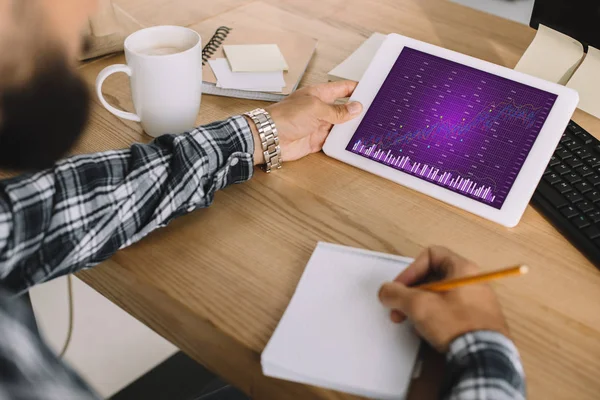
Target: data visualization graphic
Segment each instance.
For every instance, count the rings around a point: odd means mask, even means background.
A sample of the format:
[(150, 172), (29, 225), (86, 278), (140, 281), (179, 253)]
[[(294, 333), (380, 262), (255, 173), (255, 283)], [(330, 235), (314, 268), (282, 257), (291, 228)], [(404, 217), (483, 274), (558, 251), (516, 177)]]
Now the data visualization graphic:
[(501, 208), (550, 111), (556, 100), (556, 95), (435, 56), (405, 47), (402, 51), (346, 149), (363, 156), (497, 208)]

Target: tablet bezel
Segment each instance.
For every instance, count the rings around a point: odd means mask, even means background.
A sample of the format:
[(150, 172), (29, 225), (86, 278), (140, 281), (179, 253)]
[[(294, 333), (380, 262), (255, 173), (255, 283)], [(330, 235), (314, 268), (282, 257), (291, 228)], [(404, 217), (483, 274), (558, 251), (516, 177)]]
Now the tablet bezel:
[[(508, 227), (516, 226), (524, 212), (545, 169), (577, 105), (579, 97), (577, 91), (485, 61), (396, 34), (390, 34), (381, 46), (362, 78), (350, 100), (361, 102), (364, 107), (360, 116), (348, 122), (334, 126), (323, 148), (327, 155), (455, 206)], [(468, 66), (536, 88), (552, 93), (558, 96), (512, 187), (500, 210), (425, 180), (421, 179), (346, 150), (348, 144), (380, 89), (404, 46)]]

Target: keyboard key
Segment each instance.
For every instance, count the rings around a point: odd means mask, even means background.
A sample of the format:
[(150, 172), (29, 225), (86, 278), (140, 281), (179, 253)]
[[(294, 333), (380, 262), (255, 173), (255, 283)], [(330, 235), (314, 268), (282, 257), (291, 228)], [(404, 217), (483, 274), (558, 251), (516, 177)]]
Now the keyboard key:
[(581, 229), (586, 227), (590, 225), (590, 221), (584, 216), (582, 215), (572, 219), (573, 224), (575, 224), (578, 229)]
[(586, 165), (584, 165), (582, 166), (577, 168), (576, 171), (579, 174), (584, 177), (585, 177), (594, 173), (594, 172), (592, 168)]
[(587, 193), (585, 194), (586, 198), (592, 202), (596, 202), (600, 201), (600, 191), (598, 190), (594, 190)]
[(575, 122), (571, 121), (568, 124), (567, 128), (570, 132), (574, 133), (578, 133), (583, 131), (581, 127), (576, 124)]
[(570, 172), (571, 172), (571, 168), (566, 165), (561, 163), (555, 167), (554, 166), (554, 171), (560, 175), (566, 174)]
[(578, 202), (576, 205), (581, 211), (585, 213), (588, 212), (595, 210), (595, 208), (591, 202), (585, 201), (581, 201), (583, 202)]
[(571, 137), (565, 133), (561, 136), (560, 143), (565, 143), (571, 141)]
[(584, 131), (580, 131), (582, 132), (578, 134), (577, 138), (582, 141), (583, 141), (584, 144), (589, 144), (593, 142), (594, 138), (588, 133)]
[(568, 150), (574, 151), (580, 148), (581, 148), (581, 144), (575, 141), (571, 141), (564, 143), (565, 148), (570, 149)]
[(539, 193), (547, 200), (556, 208), (560, 208), (569, 205), (567, 200), (565, 196), (561, 195), (557, 190), (545, 182), (541, 181), (538, 186), (536, 190)]
[(587, 216), (591, 221), (595, 223), (599, 223), (600, 221), (600, 211), (593, 211), (589, 213), (588, 212)]
[(555, 152), (555, 154), (559, 156), (563, 161), (572, 157), (572, 153), (568, 150), (563, 148)]
[(575, 188), (581, 192), (582, 193), (586, 193), (592, 190), (593, 186), (587, 182), (583, 181), (585, 182), (581, 182), (575, 185)]
[(580, 182), (582, 179), (582, 178), (579, 174), (572, 172), (569, 173), (562, 176), (562, 178), (566, 180), (568, 183), (573, 184)]
[(573, 168), (576, 168), (584, 164), (583, 163), (579, 158), (574, 157), (567, 160), (566, 163)]
[(557, 173), (552, 173), (543, 177), (549, 183), (552, 185), (556, 183), (561, 182), (562, 179), (560, 177)]
[(576, 191), (572, 191), (568, 193), (563, 196), (572, 203), (576, 203), (584, 200), (584, 196), (578, 192)]
[(584, 148), (578, 149), (580, 150), (575, 151), (575, 155), (581, 159), (583, 160), (592, 156), (592, 153), (586, 149)]
[(586, 160), (587, 164), (593, 168), (600, 166), (600, 157), (596, 156), (594, 156), (587, 159)]
[(544, 176), (550, 174), (554, 172), (552, 169), (553, 168), (547, 167), (543, 174)]
[(598, 174), (593, 174), (595, 175), (589, 176), (587, 177), (587, 181), (591, 183), (593, 185), (599, 185), (600, 183), (600, 175)]
[(564, 148), (564, 146), (560, 143), (559, 143), (556, 148), (555, 150), (559, 150)]
[(589, 227), (584, 229), (584, 233), (591, 239), (594, 239), (600, 237), (600, 230), (597, 225), (593, 225)]
[(567, 218), (572, 218), (579, 215), (579, 211), (573, 206), (567, 206), (569, 207), (564, 207), (561, 209), (561, 213)]
[(572, 191), (572, 188), (568, 183), (564, 182), (560, 182), (554, 185), (554, 187), (562, 194)]
[(597, 144), (594, 146), (594, 150), (599, 153), (600, 153), (600, 144)]
[(573, 130), (577, 130), (577, 129), (581, 130), (581, 128), (572, 120), (570, 120), (567, 126), (567, 127), (570, 131)]
[(548, 165), (549, 166), (554, 166), (560, 163), (560, 158), (556, 155), (552, 155), (551, 159), (550, 157), (550, 161)]

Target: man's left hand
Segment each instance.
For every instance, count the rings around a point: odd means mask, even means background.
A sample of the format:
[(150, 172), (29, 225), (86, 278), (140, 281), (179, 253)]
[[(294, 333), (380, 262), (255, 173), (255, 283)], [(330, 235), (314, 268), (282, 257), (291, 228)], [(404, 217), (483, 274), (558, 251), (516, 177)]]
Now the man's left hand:
[[(295, 92), (285, 99), (266, 108), (273, 120), (278, 131), (282, 158), (285, 162), (299, 159), (309, 154), (320, 151), (333, 125), (346, 122), (359, 115), (362, 110), (362, 106), (358, 101), (345, 104), (332, 104), (339, 98), (349, 97), (358, 83), (351, 81), (338, 81), (304, 88)], [(254, 164), (264, 164), (264, 158), (258, 133), (253, 123), (249, 120), (255, 139)]]

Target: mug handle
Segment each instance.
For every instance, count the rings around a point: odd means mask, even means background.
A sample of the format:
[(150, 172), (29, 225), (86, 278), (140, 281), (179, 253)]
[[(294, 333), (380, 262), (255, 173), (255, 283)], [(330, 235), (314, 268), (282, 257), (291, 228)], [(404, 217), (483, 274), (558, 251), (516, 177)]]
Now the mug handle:
[(141, 118), (137, 114), (129, 112), (122, 111), (114, 107), (107, 102), (104, 97), (102, 93), (102, 86), (105, 80), (111, 75), (115, 73), (120, 72), (126, 73), (130, 78), (132, 74), (132, 71), (130, 67), (124, 64), (117, 64), (106, 67), (102, 70), (98, 76), (96, 80), (96, 89), (97, 95), (102, 105), (110, 112), (116, 116), (124, 119), (133, 121), (137, 122), (141, 122)]

